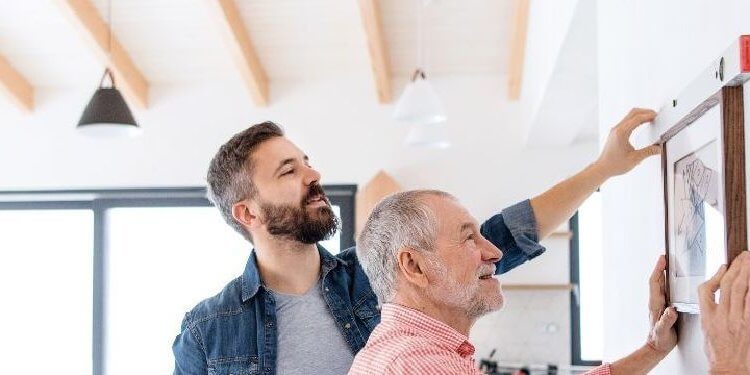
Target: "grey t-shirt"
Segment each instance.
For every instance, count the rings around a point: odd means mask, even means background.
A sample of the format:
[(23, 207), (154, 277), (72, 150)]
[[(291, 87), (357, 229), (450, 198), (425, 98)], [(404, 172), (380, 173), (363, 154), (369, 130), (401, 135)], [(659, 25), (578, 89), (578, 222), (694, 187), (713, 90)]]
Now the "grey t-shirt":
[(343, 335), (337, 327), (336, 323), (323, 297), (320, 280), (319, 282), (303, 295), (298, 296), (272, 292), (276, 301), (278, 333), (277, 375), (335, 374), (347, 374), (353, 362), (353, 354)]

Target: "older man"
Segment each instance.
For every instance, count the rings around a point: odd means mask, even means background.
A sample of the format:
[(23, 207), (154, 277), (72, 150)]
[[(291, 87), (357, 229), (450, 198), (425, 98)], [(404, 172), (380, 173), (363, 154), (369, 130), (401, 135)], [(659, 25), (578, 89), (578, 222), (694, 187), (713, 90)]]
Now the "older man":
[[(478, 223), (451, 195), (440, 191), (424, 190), (400, 193), (390, 196), (376, 206), (365, 225), (358, 242), (357, 255), (382, 306), (381, 322), (372, 333), (366, 346), (356, 356), (349, 374), (479, 374), (473, 359), (474, 348), (468, 339), (470, 329), (479, 317), (503, 306), (503, 296), (499, 282), (494, 276), (496, 263), (503, 255), (502, 251), (482, 236)], [(645, 344), (626, 358), (597, 368), (591, 374), (644, 374), (654, 367), (676, 345), (676, 335), (673, 327), (678, 315), (672, 308), (666, 308), (663, 285), (665, 262), (662, 256), (652, 273), (650, 310), (652, 330)]]

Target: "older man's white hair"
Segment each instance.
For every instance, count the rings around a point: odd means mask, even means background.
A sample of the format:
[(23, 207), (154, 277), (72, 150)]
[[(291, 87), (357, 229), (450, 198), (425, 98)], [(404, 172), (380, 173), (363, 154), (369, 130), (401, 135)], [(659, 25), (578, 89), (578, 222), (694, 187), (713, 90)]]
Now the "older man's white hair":
[(381, 303), (391, 302), (395, 296), (397, 283), (397, 254), (400, 249), (405, 247), (419, 251), (434, 251), (437, 234), (437, 218), (425, 199), (429, 196), (445, 197), (455, 199), (452, 195), (442, 191), (434, 190), (412, 190), (391, 195), (382, 200), (372, 211), (358, 239), (357, 250), (357, 255), (374, 291)]

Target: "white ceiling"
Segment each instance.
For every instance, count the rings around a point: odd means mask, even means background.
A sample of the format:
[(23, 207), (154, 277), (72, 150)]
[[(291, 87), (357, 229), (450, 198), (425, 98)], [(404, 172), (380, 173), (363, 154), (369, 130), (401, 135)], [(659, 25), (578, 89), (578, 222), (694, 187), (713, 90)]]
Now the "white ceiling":
[(90, 74), (96, 76), (102, 70), (90, 51), (54, 2), (45, 0), (16, 1), (8, 0), (0, 0), (0, 52), (33, 86), (60, 85), (77, 85), (82, 80), (95, 81), (98, 77), (87, 78)]
[[(275, 80), (316, 80), (339, 75), (371, 75), (370, 64), (357, 0), (235, 0), (272, 85)], [(222, 40), (205, 0), (111, 0), (111, 16), (114, 33), (150, 83), (185, 83), (215, 79), (238, 79), (239, 75)], [(103, 68), (56, 0), (0, 0), (0, 53), (36, 87), (55, 86), (90, 86), (98, 81)], [(510, 0), (437, 0), (423, 10), (425, 64), (429, 74), (504, 74), (507, 69), (508, 44), (512, 9)], [(394, 78), (405, 79), (417, 64), (417, 13), (419, 0), (382, 0), (380, 5), (387, 49)], [(108, 0), (92, 0), (103, 18), (107, 19)]]
[[(509, 44), (511, 28), (510, 22), (513, 10), (513, 2), (509, 0), (439, 0), (432, 1), (432, 5), (423, 9), (422, 21), (425, 63), (428, 73), (441, 74), (469, 74), (473, 73), (500, 74), (507, 74)], [(406, 0), (387, 0), (381, 2), (383, 26), (393, 71), (400, 74), (409, 75), (417, 64), (417, 21), (420, 1)]]
[[(279, 97), (274, 94), (279, 89), (298, 92), (322, 82), (358, 81), (371, 83), (373, 99), (351, 106), (378, 105), (365, 33), (357, 0), (234, 0), (269, 79), (272, 106)], [(385, 45), (389, 59), (394, 98), (419, 64), (432, 77), (487, 77), (487, 84), (496, 92), (498, 104), (506, 100), (504, 86), (490, 77), (503, 80), (507, 76), (513, 0), (432, 0), (428, 6), (421, 8), (422, 42), (422, 63), (418, 62), (418, 22), (422, 0), (378, 0)], [(216, 82), (234, 84), (243, 81), (227, 47), (209, 0), (91, 0), (105, 21), (110, 19), (114, 33), (152, 88), (172, 84), (195, 86)], [(37, 89), (36, 96), (42, 98), (45, 87), (64, 93), (92, 89), (99, 81), (104, 67), (59, 0), (0, 0), (0, 53)], [(551, 113), (549, 123), (569, 136), (554, 138), (567, 140), (596, 138), (596, 116), (591, 116), (581, 125), (581, 116), (569, 127), (559, 122), (561, 114), (574, 115), (571, 106), (552, 105), (546, 101), (539, 106), (539, 112)], [(548, 22), (532, 12), (530, 27), (541, 27), (540, 39), (554, 31), (546, 27)], [(559, 97), (571, 100), (575, 88), (568, 83), (555, 86)], [(556, 53), (543, 51), (525, 65), (540, 63), (539, 58), (557, 60)], [(572, 43), (570, 54), (579, 55), (590, 46), (585, 43)], [(0, 108), (10, 107), (13, 103), (0, 96)], [(563, 68), (557, 66), (555, 76), (565, 76)], [(521, 100), (535, 100), (528, 95)], [(545, 84), (545, 92), (553, 86)], [(569, 0), (571, 7), (578, 1)]]

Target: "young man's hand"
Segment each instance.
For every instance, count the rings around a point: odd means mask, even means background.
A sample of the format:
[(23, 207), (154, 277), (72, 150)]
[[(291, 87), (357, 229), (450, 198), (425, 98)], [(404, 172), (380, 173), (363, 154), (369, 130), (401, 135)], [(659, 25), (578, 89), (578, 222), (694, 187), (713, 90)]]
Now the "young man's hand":
[(594, 164), (604, 173), (609, 177), (623, 174), (631, 170), (646, 158), (660, 153), (662, 148), (658, 145), (653, 145), (637, 150), (630, 144), (630, 137), (632, 133), (636, 128), (645, 123), (652, 122), (656, 116), (656, 112), (649, 109), (633, 108), (622, 121), (612, 128), (609, 134), (605, 145), (599, 157)]
[(666, 306), (666, 283), (665, 279), (666, 259), (662, 254), (659, 258), (649, 280), (650, 293), (649, 302), (649, 314), (651, 329), (647, 341), (647, 345), (652, 349), (663, 356), (665, 356), (676, 346), (677, 340), (677, 335), (674, 326), (677, 319), (678, 315), (674, 308)]
[[(750, 317), (750, 294), (748, 294), (748, 285), (750, 277), (750, 254), (744, 250), (732, 263), (728, 270), (726, 266), (722, 266), (712, 278), (701, 285), (699, 289), (700, 301), (701, 324), (705, 339), (705, 349), (710, 365), (711, 374), (750, 374)], [(718, 305), (715, 301), (715, 292), (721, 290)]]

